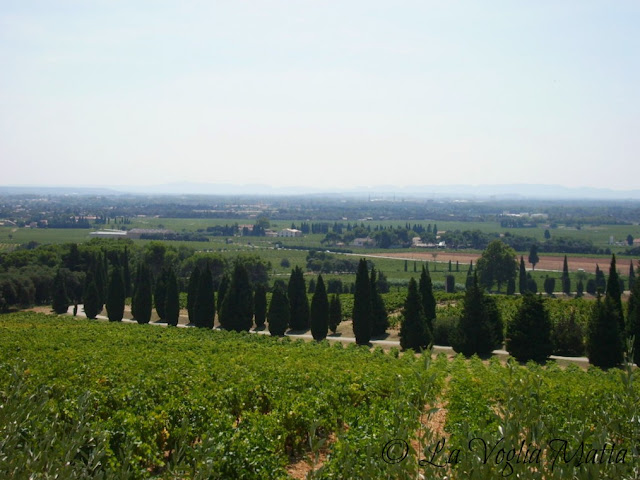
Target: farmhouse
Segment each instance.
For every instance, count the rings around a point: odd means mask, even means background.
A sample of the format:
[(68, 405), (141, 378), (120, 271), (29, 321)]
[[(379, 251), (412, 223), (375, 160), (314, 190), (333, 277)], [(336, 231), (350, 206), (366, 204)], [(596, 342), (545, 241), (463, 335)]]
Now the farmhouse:
[(369, 237), (365, 237), (363, 238), (356, 238), (352, 241), (352, 245), (354, 246), (363, 247), (370, 247), (375, 246), (376, 243), (375, 240)]
[(281, 230), (278, 234), (279, 237), (302, 237), (302, 231), (295, 229), (290, 228), (286, 228)]

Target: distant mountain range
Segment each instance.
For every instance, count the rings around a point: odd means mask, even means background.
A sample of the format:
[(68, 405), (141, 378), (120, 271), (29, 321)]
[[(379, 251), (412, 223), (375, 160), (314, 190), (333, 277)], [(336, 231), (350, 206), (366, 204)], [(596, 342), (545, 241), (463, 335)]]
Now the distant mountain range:
[(226, 196), (261, 195), (285, 196), (290, 195), (313, 195), (355, 197), (363, 197), (388, 200), (407, 198), (442, 199), (452, 200), (457, 199), (494, 200), (521, 199), (591, 199), (614, 200), (640, 200), (640, 190), (617, 190), (588, 187), (573, 188), (555, 185), (510, 184), (504, 185), (448, 185), (402, 186), (384, 185), (368, 187), (361, 186), (350, 188), (295, 187), (275, 187), (258, 184), (238, 185), (182, 182), (148, 186), (115, 186), (107, 188), (102, 187), (46, 186), (0, 186), (0, 195), (34, 194), (47, 195), (160, 195), (222, 195)]

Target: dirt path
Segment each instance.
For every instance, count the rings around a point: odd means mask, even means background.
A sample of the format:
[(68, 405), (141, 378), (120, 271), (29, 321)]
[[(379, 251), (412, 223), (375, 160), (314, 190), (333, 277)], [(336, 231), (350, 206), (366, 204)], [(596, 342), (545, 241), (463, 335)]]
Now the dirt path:
[[(575, 257), (568, 257), (568, 266), (570, 271), (576, 271), (582, 268), (585, 272), (595, 274), (597, 264), (607, 273), (610, 262), (610, 258)], [(472, 261), (476, 263), (481, 254), (473, 253), (437, 252), (435, 261), (439, 263), (445, 263), (449, 261), (453, 263), (458, 261), (462, 270)], [(417, 251), (416, 252), (373, 254), (359, 255), (366, 257), (374, 257), (413, 260), (427, 262), (433, 262), (435, 252), (421, 252)], [(536, 266), (536, 270), (553, 271), (562, 271), (564, 256), (547, 256), (539, 256), (540, 260)], [(627, 273), (629, 264), (632, 260), (637, 264), (639, 259), (633, 259), (626, 257), (617, 257), (617, 261), (618, 271), (623, 273), (623, 275)], [(531, 264), (527, 263), (527, 255), (523, 256), (527, 267), (527, 271), (531, 269)]]

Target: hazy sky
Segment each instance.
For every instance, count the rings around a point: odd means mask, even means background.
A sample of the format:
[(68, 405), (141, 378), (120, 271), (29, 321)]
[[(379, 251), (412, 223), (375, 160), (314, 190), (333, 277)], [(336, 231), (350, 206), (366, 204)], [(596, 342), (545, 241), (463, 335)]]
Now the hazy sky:
[(110, 1), (0, 0), (0, 184), (31, 184), (101, 186), (149, 184), (183, 181), (339, 187), (377, 185), (544, 183), (617, 188), (640, 188), (640, 0), (464, 1), (340, 0)]

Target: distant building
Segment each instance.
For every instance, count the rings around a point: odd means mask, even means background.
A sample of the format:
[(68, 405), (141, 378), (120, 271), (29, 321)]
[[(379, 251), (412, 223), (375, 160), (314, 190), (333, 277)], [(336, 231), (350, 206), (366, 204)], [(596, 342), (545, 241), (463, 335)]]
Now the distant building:
[(91, 238), (127, 238), (127, 231), (108, 229), (104, 230), (100, 230), (88, 233)]
[(296, 229), (286, 228), (279, 231), (277, 236), (282, 237), (302, 237), (302, 231)]
[(366, 237), (362, 238), (356, 238), (352, 241), (351, 245), (359, 247), (368, 247), (375, 246), (376, 244), (375, 240), (369, 237)]
[(134, 228), (125, 233), (128, 238), (136, 239), (140, 239), (143, 235), (148, 236), (146, 235), (155, 236), (162, 236), (171, 235), (175, 233), (171, 230), (165, 229), (148, 229)]

